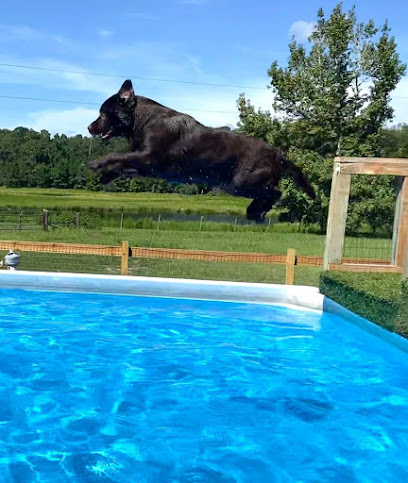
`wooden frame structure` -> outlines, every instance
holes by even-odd
[[[326,238],[326,242],[323,266],[323,270],[340,270],[402,273],[408,277],[408,159],[391,158],[336,157],[334,162]],[[379,263],[346,263],[343,259],[343,250],[351,181],[351,176],[359,174],[374,175],[392,175],[397,176],[397,187],[398,191],[395,212],[392,245],[392,254],[389,264]]]

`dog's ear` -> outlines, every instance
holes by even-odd
[[[119,97],[122,101],[127,103],[128,102],[133,100],[134,98],[134,91],[131,80],[126,80],[123,84],[119,91]]]

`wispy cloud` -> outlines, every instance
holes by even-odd
[[[308,39],[311,35],[313,32],[315,28],[315,24],[312,22],[308,22],[303,20],[299,20],[299,21],[293,23],[290,27],[289,32],[291,36],[295,36],[296,39],[300,41],[304,41]]]
[[[0,24],[0,39],[5,42],[18,41],[51,41],[56,42],[59,44],[70,44],[70,41],[66,38],[60,35],[50,33],[38,30],[26,25],[8,25]]]
[[[98,35],[103,38],[108,38],[113,36],[114,32],[111,30],[105,29],[103,29],[98,31]]]
[[[117,91],[117,81],[113,78],[102,78],[87,75],[84,68],[75,64],[49,59],[33,59],[27,60],[20,58],[13,58],[0,56],[0,63],[20,65],[33,65],[40,68],[77,72],[78,73],[62,72],[52,72],[39,70],[21,69],[9,66],[0,66],[0,84],[7,84],[15,86],[22,85],[39,88],[56,89],[64,91],[79,91],[96,93],[104,95]],[[60,98],[64,98],[64,94],[61,94]]]
[[[25,125],[37,131],[45,129],[53,135],[59,133],[63,133],[69,135],[78,135],[76,134],[89,135],[87,127],[98,115],[98,110],[89,109],[81,107],[64,110],[42,110],[35,112],[28,113],[27,119]]]

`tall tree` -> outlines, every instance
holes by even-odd
[[[320,195],[315,203],[310,203],[288,182],[286,198],[282,202],[299,220],[318,221],[323,229],[327,210],[332,160],[335,155],[381,155],[381,136],[384,123],[393,118],[393,111],[390,105],[390,95],[405,72],[406,66],[400,61],[395,40],[386,21],[382,27],[376,27],[372,19],[365,23],[357,21],[355,8],[345,13],[340,2],[327,19],[322,9],[318,11],[316,24],[306,46],[293,39],[289,45],[290,56],[286,67],[280,67],[277,62],[273,62],[268,72],[272,89],[275,95],[273,106],[275,113],[284,117],[280,122],[272,118],[270,113],[256,112],[250,102],[242,95],[238,101],[240,116],[240,129],[254,135],[266,138],[270,143],[281,146],[289,151],[289,155],[307,171],[316,185]],[[382,179],[377,182],[392,187],[391,179]],[[361,191],[357,183],[357,190],[352,193],[358,202]],[[379,193],[389,196],[392,188]]]

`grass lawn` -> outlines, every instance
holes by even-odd
[[[55,209],[74,210],[104,210],[146,213],[167,213],[172,212],[210,214],[225,214],[244,215],[246,208],[249,203],[248,199],[223,195],[215,196],[211,194],[191,196],[177,194],[153,193],[123,193],[93,192],[81,190],[46,189],[32,188],[0,188],[0,206],[4,208],[29,209],[46,209],[51,210]]]

